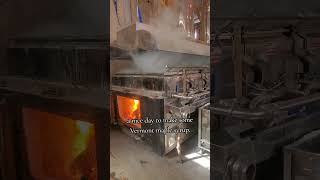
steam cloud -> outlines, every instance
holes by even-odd
[[[172,67],[205,66],[209,66],[209,57],[189,54],[177,53],[165,51],[148,51],[150,52],[131,53],[132,61],[133,59],[132,66],[122,70],[117,73],[163,73],[167,67],[165,66]],[[160,42],[170,43],[170,47],[177,47],[181,46],[181,40],[187,40],[187,33],[182,26],[178,26],[179,22],[179,13],[174,13],[173,9],[165,8],[160,15],[156,17],[151,19],[150,24],[153,28],[151,33],[155,43]],[[157,48],[160,44],[156,44]]]

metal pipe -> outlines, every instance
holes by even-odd
[[[266,111],[255,109],[257,110],[253,110],[242,108],[234,108],[232,109],[229,107],[221,105],[215,105],[209,108],[214,114],[221,115],[226,115],[237,118],[241,119],[252,120],[258,120],[266,118],[267,113]]]
[[[172,94],[172,97],[184,99],[186,99],[190,100],[194,98],[195,97],[189,96],[178,95],[174,94],[173,96]]]
[[[214,113],[218,115],[229,115],[229,116],[241,119],[248,120],[259,120],[264,119],[268,117],[278,111],[282,111],[299,106],[305,105],[316,102],[316,101],[320,101],[320,92],[309,96],[301,97],[285,101],[281,101],[277,103],[272,103],[263,105],[256,109],[240,108],[235,108],[231,109],[230,107],[221,105],[222,104],[215,104],[209,108]]]
[[[279,107],[279,110],[284,110],[298,106],[304,105],[316,102],[316,101],[320,101],[320,93],[317,93],[315,94],[303,97],[301,97],[293,99],[286,101],[281,101],[277,103],[273,103],[271,104]]]

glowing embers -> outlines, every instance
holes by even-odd
[[[127,121],[130,120],[137,119],[141,119],[140,100],[135,99],[121,96],[117,96],[118,111],[121,123],[127,125],[131,127],[137,128],[141,128],[141,124],[127,124]]]
[[[76,120],[62,116],[33,109],[25,108],[23,110],[23,123],[26,140],[26,146],[28,162],[30,173],[34,179],[40,179],[78,180],[82,178],[89,180],[97,180],[97,171],[96,148],[94,124],[83,121]]]

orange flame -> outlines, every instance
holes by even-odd
[[[88,143],[91,133],[93,129],[93,124],[87,122],[81,121],[75,121],[77,130],[78,130],[78,133],[75,139],[74,144],[74,149],[73,153],[75,157],[79,155],[87,149]]]
[[[139,114],[138,110],[140,106],[140,101],[135,99],[134,98],[132,106],[129,106],[131,112],[130,113],[128,118],[131,120],[132,119],[140,119],[140,112]]]
[[[120,118],[120,121],[122,121],[122,123],[127,124],[126,122],[129,120],[138,119],[138,120],[141,119],[140,102],[139,100],[125,97],[119,96],[117,98],[118,106],[118,110]],[[141,124],[129,124],[129,126],[134,126],[140,128],[141,128]]]

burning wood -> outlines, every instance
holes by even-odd
[[[127,124],[126,122],[129,120],[133,120],[137,119],[137,120],[141,119],[140,105],[140,101],[139,100],[126,97],[119,96],[117,97],[118,103],[118,107],[119,115],[123,124]],[[141,123],[131,123],[130,126],[135,126],[133,127],[141,128]]]
[[[74,152],[75,158],[72,163],[71,165],[72,173],[75,178],[75,179],[92,180],[96,180],[97,178],[97,173],[95,157],[95,142],[93,137],[94,133],[93,129],[93,125],[89,123],[81,121],[76,121],[76,127],[78,130],[78,134],[75,140],[74,148]]]
[[[96,149],[94,126],[93,124],[83,121],[79,121],[54,114],[27,108],[23,110],[24,124],[26,130],[28,159],[30,160],[30,170],[32,175],[37,179],[49,179],[72,180],[78,180],[83,179],[92,180],[96,180],[97,170]]]

